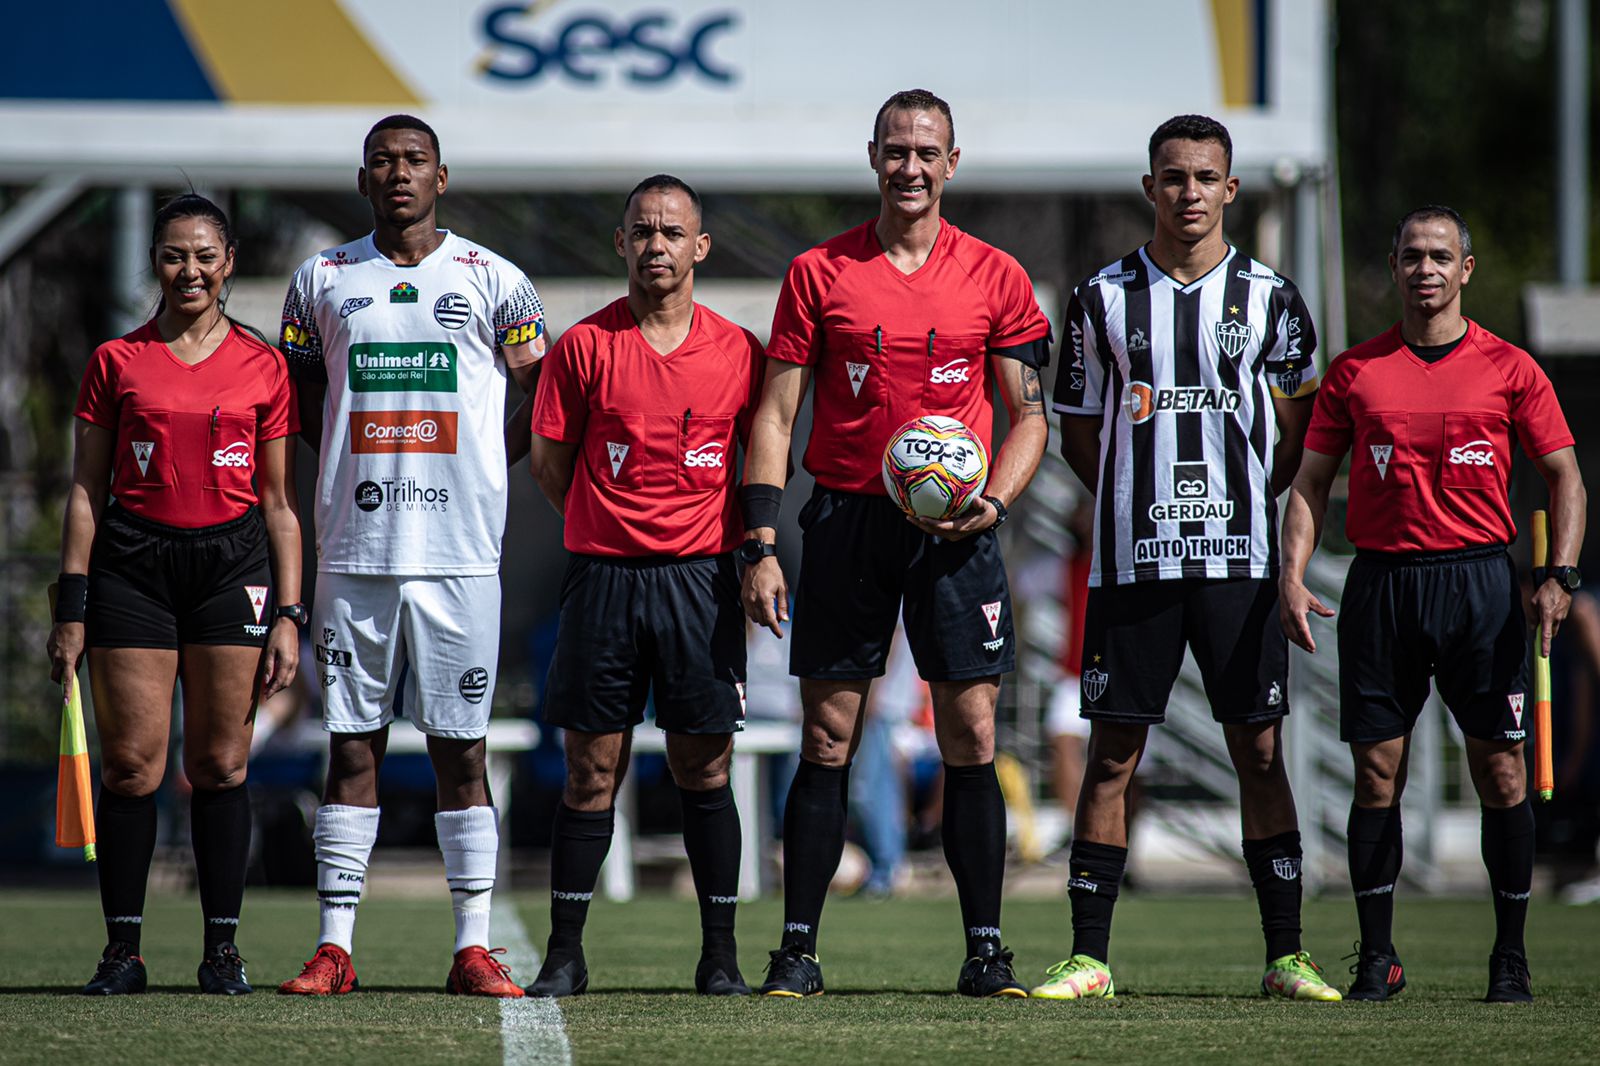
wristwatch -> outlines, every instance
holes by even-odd
[[[1570,594],[1576,591],[1582,584],[1581,572],[1577,566],[1554,566],[1546,568],[1546,578],[1555,581],[1564,590]]]
[[[274,620],[281,618],[287,618],[294,622],[297,627],[303,628],[309,624],[309,613],[302,602],[275,606],[272,616]]]
[[[736,551],[736,555],[740,562],[747,566],[753,566],[759,563],[762,559],[777,555],[776,544],[764,542],[754,538],[750,538],[743,541]]]
[[[991,530],[996,530],[1006,522],[1008,518],[1008,511],[1006,507],[998,498],[991,496],[983,496],[982,498],[992,506],[997,513],[996,519],[989,528]]]

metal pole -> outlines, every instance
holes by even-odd
[[[112,333],[119,336],[136,328],[146,320],[151,309],[145,302],[151,285],[149,256],[150,234],[154,216],[149,189],[141,186],[127,186],[118,190],[116,201],[116,232],[111,267]]]
[[[1558,218],[1559,279],[1564,286],[1574,288],[1587,285],[1589,233],[1588,147],[1589,23],[1588,0],[1561,0],[1557,36],[1559,55],[1558,154]]]

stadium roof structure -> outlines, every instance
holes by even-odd
[[[1234,133],[1236,172],[1289,184],[1322,171],[1330,150],[1327,0],[1125,0],[1115,5],[1077,0],[931,0],[908,9],[846,0],[691,0],[667,6],[634,0],[499,2],[484,0],[284,0],[269,4],[220,4],[197,0],[125,0],[116,4],[28,4],[8,17],[8,61],[0,70],[0,180],[18,182],[81,174],[96,183],[345,189],[358,165],[360,138],[376,118],[393,111],[420,114],[441,132],[446,160],[478,190],[626,189],[643,173],[670,169],[706,189],[859,190],[873,112],[895,90],[924,85],[952,102],[962,154],[961,182],[985,190],[1122,190],[1146,167],[1145,140],[1156,124],[1177,112],[1211,113]]]

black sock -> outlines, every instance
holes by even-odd
[[[784,919],[782,946],[799,945],[806,954],[816,954],[817,928],[829,885],[842,857],[846,824],[849,767],[827,767],[801,758],[787,797],[784,818]]]
[[[1301,836],[1298,831],[1289,831],[1259,840],[1242,840],[1242,849],[1257,897],[1266,944],[1267,962],[1301,950],[1302,851]]]
[[[1002,947],[999,926],[1006,846],[1005,805],[993,762],[972,766],[944,766],[943,830],[942,835],[944,854],[957,886],[969,959],[979,954],[984,944]]]
[[[1482,857],[1490,877],[1496,926],[1495,951],[1512,951],[1525,954],[1524,931],[1535,853],[1535,821],[1530,801],[1526,799],[1512,808],[1482,808],[1481,837]]]
[[[240,785],[222,790],[194,789],[191,798],[191,834],[204,922],[204,946],[208,951],[220,943],[235,941],[242,904],[251,837],[251,809],[246,786]]]
[[[576,811],[563,802],[558,804],[553,826],[551,866],[551,927],[547,955],[559,950],[569,954],[581,953],[582,933],[601,867],[611,844],[614,826],[614,808],[596,812]]]
[[[707,791],[679,790],[684,823],[683,834],[700,909],[703,953],[732,957],[735,952],[735,917],[741,856],[740,822],[731,787],[726,785]]]
[[[96,811],[97,867],[108,940],[128,943],[134,952],[139,951],[143,908],[149,872],[157,835],[157,812],[155,794],[131,798],[102,786]]]
[[[1109,962],[1109,939],[1114,907],[1127,862],[1128,848],[1088,841],[1074,840],[1070,851],[1068,890],[1074,936],[1072,954],[1083,954],[1102,962]]]
[[[1369,808],[1352,805],[1347,828],[1349,872],[1357,909],[1362,952],[1394,955],[1392,939],[1394,897],[1403,857],[1403,834],[1400,808]]]

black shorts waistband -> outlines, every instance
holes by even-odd
[[[1507,544],[1488,544],[1444,551],[1406,551],[1396,552],[1369,550],[1358,550],[1356,556],[1359,560],[1381,565],[1396,566],[1434,565],[1484,560],[1506,555]]]
[[[260,524],[262,520],[258,505],[253,505],[242,515],[229,521],[209,526],[190,528],[173,526],[148,519],[134,513],[114,500],[106,509],[105,518],[145,533],[173,540],[190,542],[230,535]]]
[[[732,551],[713,555],[672,556],[666,555],[632,556],[614,556],[572,552],[571,557],[573,563],[599,563],[629,569],[652,569],[680,565],[690,565],[715,561],[732,557]]]

